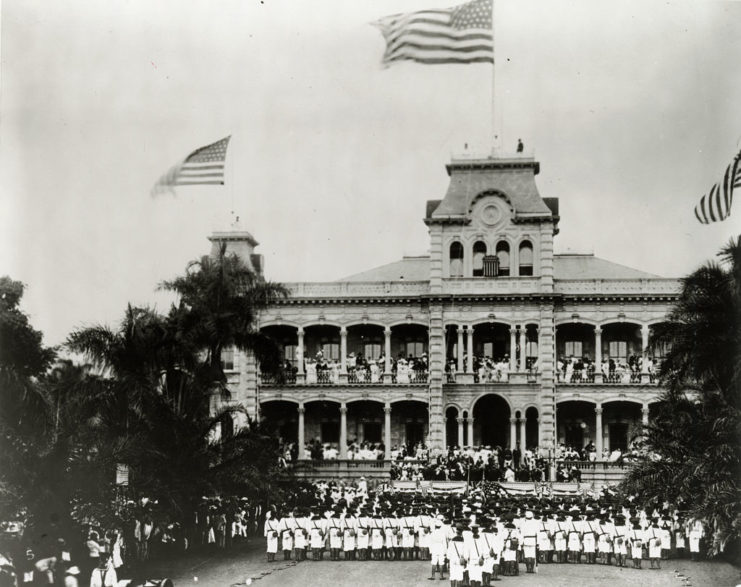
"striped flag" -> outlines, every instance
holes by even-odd
[[[172,190],[173,186],[202,185],[223,185],[226,154],[228,145],[231,137],[229,136],[212,144],[197,149],[188,155],[184,161],[174,166],[156,182],[152,190],[152,195]]]
[[[472,63],[479,62],[494,63],[493,49],[492,8],[493,0],[473,0],[464,4],[446,9],[426,10],[384,17],[373,24],[379,28],[386,41],[386,48],[382,62],[387,65],[397,61],[409,60],[426,64]]]
[[[724,220],[730,215],[734,192],[735,188],[741,187],[741,150],[729,165],[726,170],[721,182],[714,185],[708,194],[703,195],[699,203],[695,208],[695,215],[699,222],[703,224]]]

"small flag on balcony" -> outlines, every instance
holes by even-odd
[[[393,15],[382,18],[373,24],[379,28],[386,41],[386,48],[383,58],[383,64],[388,65],[397,61],[409,60],[425,64],[437,64],[486,62],[493,63],[492,0],[473,0],[464,4],[446,9],[434,9]]]
[[[741,150],[729,165],[726,170],[721,182],[714,184],[709,193],[705,195],[703,195],[699,203],[695,208],[695,215],[699,222],[703,224],[724,220],[730,215],[734,192],[735,188],[741,187]]]
[[[199,148],[188,155],[185,160],[174,166],[156,182],[152,190],[152,196],[165,192],[172,192],[173,186],[202,185],[224,185],[224,174],[227,149],[231,137],[229,136],[212,144]]]

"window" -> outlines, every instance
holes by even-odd
[[[609,344],[609,358],[616,360],[620,360],[627,361],[627,341],[611,341]]]
[[[340,345],[337,343],[325,342],[321,344],[321,349],[324,359],[327,360],[340,361]]]
[[[284,361],[289,362],[293,366],[297,365],[296,355],[297,351],[297,345],[291,345],[284,345]]]
[[[235,370],[235,351],[233,347],[229,347],[231,348],[222,349],[221,354],[221,366],[224,371],[231,371]]]
[[[421,357],[425,353],[424,342],[406,342],[406,356],[411,356],[415,358]]]
[[[338,422],[334,421],[326,421],[321,423],[321,443],[335,443],[339,442],[339,427]]]
[[[463,277],[463,270],[464,252],[463,245],[459,242],[455,242],[450,245],[450,277]]]
[[[363,422],[363,442],[380,443],[382,440],[382,426],[380,422]]]
[[[363,355],[365,359],[370,360],[376,360],[380,358],[382,350],[382,345],[379,343],[365,343],[363,347]]]
[[[484,276],[484,257],[486,256],[487,248],[485,243],[481,241],[477,241],[473,247],[473,254],[472,258],[473,262],[473,277]]]
[[[572,356],[575,357],[582,357],[582,341],[566,341],[564,353],[567,358]]]
[[[496,253],[499,262],[498,273],[499,276],[510,276],[510,261],[509,246],[507,242],[501,241],[497,245],[496,249]]]
[[[520,244],[519,251],[519,276],[533,276],[533,251],[532,244],[528,241],[524,241]]]

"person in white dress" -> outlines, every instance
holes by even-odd
[[[522,523],[520,529],[522,536],[522,543],[523,557],[525,561],[527,573],[534,573],[536,560],[538,531],[540,530],[540,521],[535,519],[532,511],[528,510],[525,514],[525,519]]]

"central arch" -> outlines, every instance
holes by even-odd
[[[509,405],[504,398],[496,394],[486,394],[477,400],[473,408],[474,428],[474,440],[473,444],[484,445],[493,447],[498,446],[502,448],[509,446],[510,420],[511,413]]]

